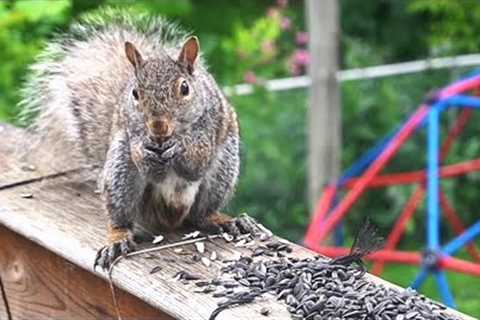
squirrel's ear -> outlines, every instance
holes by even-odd
[[[191,36],[191,37],[187,39],[182,48],[178,58],[178,62],[182,64],[186,65],[190,73],[193,71],[193,67],[199,53],[199,47],[200,47],[198,38],[194,36]]]
[[[142,63],[143,59],[141,55],[134,45],[130,42],[126,41],[128,42],[125,42],[125,52],[128,59],[134,67],[136,71]]]

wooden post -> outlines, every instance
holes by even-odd
[[[308,161],[309,175],[308,182],[310,207],[312,211],[324,185],[334,178],[338,176],[340,163],[341,129],[341,114],[338,82],[336,76],[338,68],[339,18],[339,3],[335,0],[306,0],[306,15],[308,24],[309,40],[310,63],[308,72],[311,79],[311,84],[309,92],[309,105],[308,118],[309,132],[308,136],[309,142],[309,152]]]

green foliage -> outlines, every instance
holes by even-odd
[[[480,27],[480,7],[478,1],[474,0],[464,0],[460,1],[448,0],[439,0],[435,1],[423,0],[410,1],[408,8],[410,12],[421,14],[428,19],[430,23],[426,37],[431,48],[431,53],[435,55],[439,55],[465,53],[477,53],[480,48],[480,40],[478,36],[478,31]]]
[[[241,125],[242,145],[242,171],[237,193],[231,208],[232,212],[246,212],[257,217],[261,221],[277,232],[292,239],[298,239],[303,234],[307,222],[306,217],[305,170],[306,142],[305,135],[305,93],[301,90],[274,94],[269,94],[265,92],[257,92],[254,96],[234,97],[232,100],[238,112]]]
[[[32,23],[36,23],[41,22],[46,20],[47,24],[59,24],[63,22],[65,16],[65,12],[70,6],[70,1],[68,0],[45,1],[45,0],[25,0],[21,1],[13,2],[12,11],[24,15],[27,20]]]
[[[344,42],[344,39],[356,39],[381,56],[384,63],[399,61],[404,61],[417,59],[428,54],[428,44],[426,40],[428,34],[429,20],[414,12],[406,11],[411,0],[405,1],[370,1],[340,0],[342,14],[341,23],[342,36],[341,38],[344,55],[348,53],[348,48]],[[345,65],[345,67],[354,67],[349,65]]]
[[[105,6],[121,8],[126,8],[134,13],[143,13],[147,12],[151,14],[158,15],[160,14],[171,18],[172,19],[189,14],[192,10],[192,2],[189,0],[181,0],[173,1],[167,0],[145,1],[124,1],[108,0],[104,0],[101,6]]]
[[[38,52],[42,44],[43,40],[47,37],[61,25],[67,22],[68,12],[70,5],[69,0],[64,0],[52,2],[48,1],[17,1],[10,3],[0,2],[0,47],[3,48],[0,54],[1,61],[0,70],[0,119],[15,122],[15,117],[18,112],[16,105],[19,99],[18,91],[26,72],[26,66],[33,62],[34,57]]]
[[[269,79],[281,76],[285,76],[288,68],[288,58],[294,47],[294,34],[299,28],[294,26],[290,26],[291,19],[295,20],[295,13],[286,9],[270,7],[266,15],[262,16],[251,23],[247,24],[243,21],[234,23],[232,28],[233,34],[229,37],[225,37],[221,43],[221,47],[223,54],[223,63],[224,69],[221,76],[225,84],[234,84],[244,81],[245,73],[255,71],[255,76],[261,79]],[[282,24],[286,19],[288,23],[289,27],[282,27]]]
[[[455,299],[455,302],[459,311],[476,318],[480,317],[480,306],[477,299],[474,298],[478,296],[478,287],[480,287],[480,278],[458,273],[448,272],[446,273],[448,284],[455,284],[450,288]],[[418,271],[417,267],[402,265],[387,265],[385,272],[381,275],[384,279],[405,288],[411,284]],[[433,278],[429,277],[423,286],[421,292],[427,296],[438,301],[441,301],[441,299],[437,285]],[[460,256],[463,260],[469,258],[463,251]]]
[[[272,64],[272,60],[276,55],[276,49],[274,45],[281,32],[279,22],[279,15],[271,17],[263,17],[259,19],[250,27],[246,27],[240,24],[234,25],[234,33],[232,38],[228,38],[223,41],[222,47],[230,58],[227,62],[228,71],[238,76],[232,79],[235,83],[243,80],[242,73],[251,68],[256,67],[262,67],[272,69],[268,67],[278,68],[278,64]],[[269,69],[268,75],[271,77],[272,73]],[[266,73],[265,69],[262,69],[262,72]]]

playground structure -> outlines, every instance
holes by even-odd
[[[471,275],[480,276],[480,254],[473,241],[480,233],[480,219],[470,227],[466,228],[438,184],[441,178],[446,179],[480,170],[480,159],[471,160],[456,164],[441,166],[456,138],[460,135],[471,116],[473,109],[480,109],[480,98],[475,95],[480,89],[480,72],[460,80],[434,93],[396,130],[384,138],[368,151],[341,176],[339,180],[325,186],[323,193],[316,206],[313,217],[304,239],[304,244],[315,251],[332,257],[347,254],[349,249],[342,247],[341,226],[342,219],[348,214],[349,210],[367,189],[396,185],[413,184],[417,185],[404,207],[387,238],[383,249],[366,257],[374,262],[372,272],[377,275],[381,273],[385,263],[401,263],[421,266],[420,270],[412,284],[412,288],[418,289],[431,273],[435,278],[443,301],[446,305],[454,307],[454,300],[450,291],[444,270],[466,273]],[[400,148],[415,132],[425,126],[427,131],[427,170],[380,175],[381,171]],[[395,250],[408,223],[425,196],[427,201],[426,226],[426,246],[423,252],[405,251]],[[440,146],[440,114],[448,108],[457,108],[461,109],[444,142]],[[440,243],[440,213],[443,214],[457,236],[444,245]],[[451,256],[464,246],[474,262],[455,258]],[[321,244],[334,232],[335,246],[327,246]],[[340,200],[338,194],[340,190],[345,190],[345,195]]]

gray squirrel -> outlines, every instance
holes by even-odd
[[[117,10],[106,10],[101,14],[91,15],[72,25],[69,32],[50,42],[44,52],[31,68],[31,75],[24,88],[24,107],[27,113],[37,114],[33,127],[45,141],[64,143],[61,153],[69,152],[68,157],[103,168],[97,179],[108,218],[107,245],[98,251],[95,264],[105,269],[109,267],[115,258],[134,250],[140,239],[149,239],[164,228],[175,228],[188,223],[203,230],[226,231],[234,233],[251,231],[255,223],[247,217],[233,219],[218,212],[232,196],[239,174],[239,128],[235,111],[221,91],[200,57],[199,39],[188,35],[172,24],[160,18],[133,16]]]

